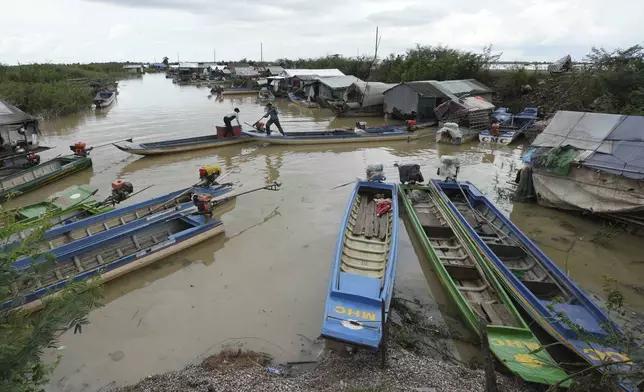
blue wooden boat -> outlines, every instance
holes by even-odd
[[[383,330],[389,309],[394,284],[397,256],[398,224],[398,202],[397,187],[391,184],[362,181],[358,181],[355,186],[344,217],[337,244],[329,285],[321,334],[326,338],[348,344],[376,349],[380,348],[383,338]],[[377,217],[377,199],[391,199],[391,210]]]
[[[523,125],[520,129],[506,128],[501,128],[499,131],[499,136],[493,136],[489,130],[484,130],[479,133],[479,141],[483,143],[492,143],[496,144],[509,145],[514,141],[521,135],[529,128],[533,125],[534,121],[530,120]]]
[[[208,187],[201,187],[187,188],[158,197],[97,215],[91,216],[83,211],[79,211],[77,215],[68,217],[57,226],[47,231],[43,236],[41,251],[46,252],[73,242],[95,236],[106,231],[121,228],[134,221],[149,220],[151,216],[157,216],[192,207],[191,197],[193,193],[206,193],[216,197],[221,196],[231,191],[231,186],[227,184]],[[12,249],[18,243],[10,243],[0,249]]]
[[[598,365],[608,361],[630,361],[628,353],[619,348],[603,346],[601,342],[606,340],[609,336],[625,337],[616,323],[607,316],[597,304],[587,295],[553,262],[482,194],[475,186],[468,182],[441,181],[433,180],[450,209],[487,257],[493,270],[513,297],[538,324],[554,338],[592,365]],[[628,391],[638,391],[636,386],[623,382],[622,387]],[[630,368],[629,364],[622,363],[617,366],[619,371],[628,372]],[[608,369],[604,366],[600,371]]]
[[[121,230],[107,230],[99,234],[75,241],[51,250],[49,254],[55,258],[53,262],[42,258],[35,260],[27,257],[14,263],[13,268],[20,270],[26,270],[38,266],[45,268],[38,283],[32,290],[25,292],[19,291],[18,284],[13,285],[15,300],[3,303],[3,309],[19,306],[25,311],[34,311],[42,306],[42,297],[54,294],[71,281],[79,281],[96,276],[102,282],[106,282],[133,271],[141,268],[221,233],[225,230],[221,221],[206,215],[191,214],[192,210],[179,210],[155,219],[141,219],[123,226]]]
[[[242,133],[256,140],[273,144],[291,145],[324,144],[349,143],[385,141],[406,140],[411,140],[418,137],[419,132],[411,133],[401,129],[392,129],[388,128],[376,129],[374,128],[369,131],[333,130],[313,131],[309,132],[287,133],[285,137],[276,132],[269,136],[264,133],[253,131],[242,131]]]

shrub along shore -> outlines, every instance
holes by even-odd
[[[46,117],[53,117],[67,115],[89,107],[96,92],[95,87],[112,84],[115,80],[128,76],[123,71],[123,63],[93,63],[91,64],[35,64],[12,66],[0,65],[0,99],[6,100],[12,104],[29,113]]]

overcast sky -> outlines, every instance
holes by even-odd
[[[216,60],[259,59],[261,41],[265,59],[311,57],[337,53],[348,56],[373,52],[375,27],[380,26],[381,54],[400,53],[417,44],[435,45],[442,44],[461,49],[480,51],[484,45],[492,43],[504,60],[554,60],[568,53],[578,60],[594,45],[609,48],[632,46],[644,40],[644,0],[525,0],[521,2],[506,0],[161,0],[0,0],[0,63],[122,61],[161,61],[162,56],[189,61],[211,61],[216,49]]]

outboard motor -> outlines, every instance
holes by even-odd
[[[412,132],[416,130],[416,126],[417,122],[416,120],[406,120],[405,125],[406,125],[406,129],[408,132]]]
[[[27,155],[27,165],[30,166],[34,166],[39,164],[40,162],[40,157],[38,154],[34,153],[31,153]]]
[[[404,184],[406,183],[411,184],[421,183],[424,182],[424,178],[421,172],[419,164],[404,164],[402,165],[398,165],[399,177],[401,183]]]
[[[130,182],[120,179],[116,179],[111,185],[112,189],[111,194],[106,201],[114,205],[118,204],[128,198],[130,194],[132,194],[134,190],[133,186]]]
[[[367,181],[381,182],[386,180],[386,178],[384,174],[384,168],[382,164],[373,164],[367,166],[366,173]]]
[[[86,143],[82,142],[76,142],[74,145],[70,146],[70,150],[74,152],[74,155],[81,157],[85,157],[89,155],[90,151],[94,148],[87,148]]]
[[[199,170],[199,175],[201,182],[199,186],[207,187],[216,184],[216,180],[221,174],[221,167],[216,165],[204,165]]]
[[[356,124],[356,128],[365,131],[367,127],[367,123],[364,121],[357,121]]]
[[[437,176],[443,176],[447,180],[456,180],[460,169],[460,164],[458,158],[452,156],[448,156],[446,155],[441,157],[441,165],[437,171]]]
[[[193,204],[197,207],[197,209],[200,214],[207,214],[211,212],[211,207],[212,195],[208,194],[194,194],[192,197]]]

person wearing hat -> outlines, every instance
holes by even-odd
[[[278,111],[276,107],[274,107],[270,102],[266,105],[267,109],[267,112],[264,118],[271,116],[270,117],[266,124],[266,133],[269,137],[271,133],[270,126],[274,123],[277,127],[279,132],[284,136],[286,136],[281,126],[278,116]]]
[[[233,112],[228,114],[224,116],[225,130],[224,137],[233,136],[235,136],[232,124],[232,120],[235,119],[237,123],[237,125],[241,127],[239,120],[239,114],[240,110],[236,107]]]

